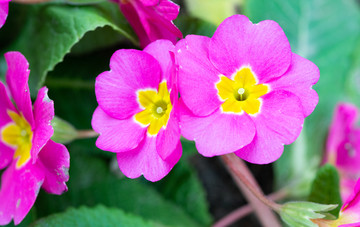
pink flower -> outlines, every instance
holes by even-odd
[[[173,24],[172,20],[176,19],[178,15],[180,7],[176,4],[168,0],[118,0],[120,5],[120,8],[126,18],[138,36],[140,41],[140,46],[144,48],[146,46],[150,43],[156,40],[161,39],[167,39],[171,41],[175,44],[178,38],[182,38],[182,34],[180,30]]]
[[[165,177],[180,158],[182,153],[180,139],[180,132],[178,124],[177,109],[178,92],[176,86],[176,82],[173,51],[175,47],[169,40],[159,40],[148,45],[143,51],[135,50],[119,50],[114,53],[110,61],[110,71],[103,72],[96,78],[95,91],[99,107],[95,110],[92,121],[92,128],[100,134],[96,144],[100,149],[117,153],[117,158],[120,169],[127,177],[134,178],[144,175],[145,178],[151,181],[157,181]]]
[[[356,227],[360,226],[360,179],[359,179],[356,184],[354,188],[352,193],[349,196],[346,201],[343,205],[340,211],[338,219],[334,220],[326,220],[320,219],[312,220],[321,227]]]
[[[276,22],[267,20],[253,25],[246,16],[236,15],[226,19],[218,28],[212,38],[190,35],[176,45],[179,64],[179,87],[182,100],[180,119],[181,131],[184,137],[195,141],[198,150],[202,155],[210,157],[234,152],[239,157],[250,162],[260,164],[269,163],[278,159],[283,151],[283,145],[292,143],[298,136],[302,128],[304,118],[313,111],[318,101],[317,93],[311,88],[319,79],[319,70],[313,63],[291,52],[289,43],[283,31]]]
[[[22,54],[18,52],[7,52],[5,56],[8,66],[6,77],[7,87],[0,81],[0,126],[1,130],[0,153],[0,169],[6,168],[2,175],[1,181],[0,198],[0,225],[8,224],[13,218],[16,225],[21,222],[34,204],[41,186],[47,193],[60,194],[67,190],[66,181],[68,180],[69,154],[65,146],[54,142],[50,139],[53,134],[53,129],[50,123],[54,115],[54,109],[53,102],[47,97],[47,88],[44,87],[39,90],[38,95],[33,108],[28,85],[29,70],[28,69],[28,62]],[[7,93],[8,89],[15,106],[11,101]]]
[[[357,107],[349,103],[341,103],[337,105],[330,129],[326,147],[326,153],[324,158],[324,162],[328,162],[336,166],[340,174],[341,194],[344,201],[349,196],[355,185],[357,180],[360,176],[360,128],[354,127],[358,117],[358,112]]]
[[[9,2],[12,0],[0,0],[0,29],[5,23],[6,19],[8,15]]]

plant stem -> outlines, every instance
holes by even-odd
[[[14,2],[24,4],[34,4],[48,2],[51,0],[11,0]]]
[[[77,131],[78,133],[76,139],[80,139],[91,138],[97,137],[99,134],[96,132],[92,130],[79,130]]]
[[[262,192],[256,181],[249,170],[244,162],[234,154],[232,153],[221,156],[234,180],[249,202],[255,211],[262,225],[266,227],[281,227],[280,223],[275,215],[269,208],[275,211],[279,211],[281,206],[268,199]]]
[[[233,211],[227,215],[216,222],[213,226],[214,227],[219,227],[228,226],[239,220],[244,217],[252,213],[254,210],[252,206],[248,204],[248,205],[243,206]],[[282,189],[278,191],[271,194],[267,196],[267,198],[274,201],[281,200],[287,197],[288,193],[285,189]]]

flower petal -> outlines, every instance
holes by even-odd
[[[147,46],[144,50],[144,52],[148,53],[151,55],[157,60],[161,67],[162,71],[162,76],[161,81],[166,79],[169,88],[171,88],[175,74],[175,70],[174,57],[175,45],[174,47],[173,43],[168,40],[158,40],[154,42],[153,42]],[[176,82],[175,80],[174,83]]]
[[[359,129],[351,131],[348,135],[347,138],[340,143],[338,145],[336,149],[336,167],[340,167],[343,170],[345,170],[346,174],[353,174],[358,175],[360,170],[360,164],[359,166],[360,160],[360,129]]]
[[[50,139],[54,132],[51,122],[54,116],[54,104],[52,100],[50,100],[47,94],[48,90],[45,86],[39,90],[37,98],[34,104],[34,112],[35,128],[33,132],[33,136],[31,152],[33,162],[35,162],[37,156],[40,151]]]
[[[13,217],[15,225],[19,224],[25,217],[30,210],[34,203],[44,179],[44,174],[38,166],[34,165],[30,162],[20,169],[15,169],[16,162],[14,161],[5,171],[2,175],[0,195],[0,225],[4,225],[8,224]]]
[[[295,141],[302,129],[304,118],[301,106],[300,101],[294,94],[286,91],[275,91],[263,96],[262,105],[260,111],[256,116],[252,118],[255,124],[256,130],[256,134],[253,141],[245,147],[235,152],[236,155],[249,162],[257,164],[265,164],[270,163],[278,159],[281,155],[283,151],[283,144],[289,144]]]
[[[173,167],[179,160],[181,156],[182,151],[180,140],[176,148],[172,153],[165,161],[161,158],[156,150],[156,137],[145,137],[141,144],[135,149],[128,152],[118,153],[117,158],[120,170],[124,173],[124,175],[130,178],[136,178],[142,175],[149,181],[157,181],[161,179],[168,174]]]
[[[65,182],[69,181],[69,176],[68,172],[70,165],[70,156],[68,151],[66,147],[62,144],[56,143],[51,140],[49,140],[43,148],[39,154],[39,160],[43,168],[43,171],[45,175],[45,179],[43,183],[42,188],[49,193],[50,193],[59,195],[68,190]]]
[[[352,104],[348,103],[339,103],[336,107],[334,113],[333,119],[330,127],[326,147],[327,152],[335,152],[338,148],[338,147],[346,138],[352,130],[353,127],[356,121],[358,116],[358,112],[357,107]]]
[[[158,153],[163,160],[166,160],[172,153],[175,150],[179,143],[180,139],[180,132],[178,119],[177,114],[177,110],[173,109],[169,120],[165,129],[161,129],[158,134],[156,140],[156,149]]]
[[[304,112],[305,117],[311,114],[315,108],[318,102],[318,96],[315,90],[312,89],[312,86],[317,83],[320,75],[319,69],[315,64],[308,60],[296,54],[292,54],[292,62],[288,70],[284,75],[269,83],[272,90],[285,90],[294,93],[300,99]]]
[[[140,89],[147,89],[151,88],[157,90],[161,77],[161,68],[156,59],[147,53],[137,50],[122,49],[115,52],[110,60],[110,71],[103,72],[96,78],[95,89],[96,96],[100,107],[110,116],[119,119],[124,119],[128,118],[134,114],[141,111],[141,109],[137,100],[137,96],[136,91]]]
[[[218,110],[206,117],[197,117],[191,113],[181,100],[180,103],[180,109],[179,113],[180,117],[180,126],[182,135],[189,140],[194,140],[198,151],[204,156],[209,157],[231,153],[247,145],[253,140],[255,133],[254,124],[250,117],[246,114],[239,115],[235,114],[225,114]]]
[[[92,122],[92,126],[94,130],[100,134],[96,142],[97,147],[103,150],[114,152],[124,152],[129,151],[136,148],[144,137],[146,133],[146,128],[141,127],[140,125],[134,122],[133,118],[129,118],[124,120],[120,120],[113,118],[108,115],[99,107],[95,111],[93,115]]]
[[[256,75],[260,82],[263,83],[273,78],[279,77],[286,72],[291,62],[291,50],[290,45],[285,34],[281,28],[276,22],[268,20],[263,21],[257,24],[252,24],[246,16],[240,15],[234,15],[224,20],[219,26],[211,39],[209,46],[209,54],[211,61],[220,72],[227,76],[231,75],[244,66],[249,66]]]
[[[25,118],[32,127],[34,123],[32,108],[32,105],[28,83],[29,74],[30,72],[29,68],[29,64],[25,57],[19,52],[8,52],[4,55],[8,65],[8,69],[6,73],[6,81],[10,91],[12,97],[19,111],[23,114]]]
[[[210,39],[206,37],[193,35],[189,35],[184,39],[178,42],[176,46],[177,50],[177,56],[179,67],[179,87],[181,96],[184,102],[195,115],[201,116],[205,116],[215,111],[221,104],[221,102],[217,94],[217,90],[215,84],[220,80],[219,73],[208,59],[208,47]]]
[[[0,3],[0,29],[4,24],[8,15],[9,4],[10,0],[9,1],[1,2]]]

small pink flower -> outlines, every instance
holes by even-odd
[[[168,0],[119,0],[120,8],[126,18],[138,36],[140,41],[140,45],[142,48],[146,47],[149,43],[159,39],[167,39],[171,41],[175,44],[178,38],[182,38],[182,34],[180,30],[173,24],[172,20],[176,19],[178,15],[180,7],[176,4]]]
[[[5,23],[6,19],[8,15],[9,3],[12,0],[0,0],[0,29]]]
[[[359,179],[354,187],[352,192],[349,196],[346,201],[343,205],[340,211],[338,219],[334,220],[324,220],[322,219],[312,220],[321,227],[356,227],[360,226],[360,179]]]
[[[326,147],[326,153],[324,158],[324,162],[328,162],[336,166],[339,171],[340,175],[341,193],[343,200],[348,197],[356,183],[356,181],[360,176],[360,128],[355,126],[358,116],[358,111],[357,107],[349,103],[340,103],[336,107],[332,123],[330,127]]]
[[[47,88],[44,87],[39,90],[38,95],[33,108],[28,85],[29,70],[28,63],[24,56],[18,52],[7,52],[5,56],[8,66],[6,77],[7,87],[0,81],[0,127],[1,131],[0,152],[0,169],[6,168],[2,175],[1,181],[0,198],[0,225],[8,224],[13,218],[15,224],[19,224],[24,218],[34,204],[41,186],[47,193],[60,194],[67,190],[66,181],[68,182],[69,154],[65,146],[54,142],[50,139],[53,134],[53,129],[51,125],[51,121],[54,115],[54,109],[53,102],[47,97]],[[8,89],[15,106],[11,101],[7,93]]]
[[[120,169],[127,177],[134,178],[144,175],[145,178],[151,181],[157,181],[166,176],[180,158],[182,153],[177,113],[178,92],[176,86],[174,59],[174,46],[169,40],[159,40],[147,46],[143,51],[126,49],[115,52],[110,61],[110,71],[103,72],[96,78],[95,91],[99,107],[95,110],[92,121],[92,128],[100,134],[96,144],[100,149],[117,153],[117,158]]]
[[[181,98],[181,108],[180,121],[181,131],[184,137],[195,141],[198,150],[202,155],[210,157],[234,152],[239,157],[250,162],[260,164],[269,163],[278,159],[283,151],[283,145],[292,143],[298,136],[302,128],[304,118],[313,111],[318,101],[317,93],[311,88],[319,79],[319,70],[313,63],[292,52],[288,41],[283,31],[276,22],[267,20],[253,25],[246,16],[236,15],[226,19],[218,28],[212,38],[190,35],[177,43],[177,56],[179,64],[179,86]]]

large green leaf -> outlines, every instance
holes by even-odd
[[[338,204],[337,208],[331,211],[330,213],[335,216],[338,216],[342,203],[340,195],[339,176],[337,170],[333,165],[327,164],[319,169],[316,175],[316,177],[312,185],[311,191],[308,200],[312,202],[324,204]]]
[[[134,42],[136,42],[132,31],[124,18],[120,12],[117,5],[109,2],[90,6],[75,6],[56,4],[43,4],[30,7],[27,19],[17,40],[6,49],[21,51],[29,61],[31,71],[30,82],[30,90],[36,90],[43,84],[46,74],[54,68],[58,63],[62,61],[65,55],[70,52],[71,48],[88,32],[102,27],[109,26],[113,29]],[[1,75],[5,72],[0,72]]]
[[[290,149],[287,149],[282,157],[276,164],[276,173],[278,186],[282,186],[288,184],[290,178],[299,178],[305,176],[313,175],[314,171],[320,160],[327,129],[329,126],[332,111],[337,101],[345,99],[345,83],[351,62],[351,56],[356,40],[359,36],[360,28],[360,16],[359,9],[353,0],[346,1],[336,0],[329,1],[309,0],[295,0],[291,1],[273,0],[248,0],[245,8],[245,12],[253,22],[269,19],[277,21],[284,30],[292,46],[292,50],[302,56],[311,60],[319,67],[321,74],[320,79],[315,88],[319,95],[319,103],[313,114],[305,120],[305,126],[300,139],[298,139]]]
[[[64,211],[67,207],[78,207],[83,205],[94,206],[101,204],[111,207],[117,207],[127,212],[136,214],[146,219],[166,225],[175,226],[199,226],[199,224],[193,219],[179,206],[170,201],[168,201],[164,198],[150,185],[143,183],[141,179],[127,179],[123,177],[117,177],[111,169],[109,161],[99,156],[95,156],[87,153],[87,149],[85,145],[80,146],[76,142],[67,146],[72,154],[71,158],[70,179],[68,183],[69,191],[61,196],[47,194],[41,191],[37,200],[36,205],[38,209],[38,216],[43,217],[53,213]],[[118,172],[118,166],[114,167]],[[88,146],[94,146],[93,144]]]
[[[83,207],[76,209],[72,208],[63,213],[55,214],[49,216],[41,219],[32,224],[31,226],[36,227],[67,227],[71,226],[82,227],[88,227],[90,226],[95,227],[114,226],[135,227],[140,226],[145,227],[149,227],[160,226],[153,223],[144,220],[140,217],[131,214],[127,214],[122,211],[118,209],[112,208],[107,208],[103,206],[98,206],[94,208]]]

